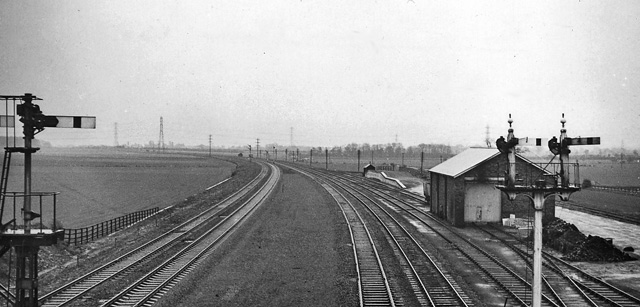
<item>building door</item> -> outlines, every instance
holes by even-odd
[[[464,216],[465,218],[465,222],[497,222],[501,221],[501,214],[500,191],[491,184],[466,184]]]

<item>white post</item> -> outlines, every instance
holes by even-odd
[[[542,255],[542,221],[544,205],[544,191],[533,191],[533,197],[535,210],[534,223],[534,252],[533,275],[533,307],[541,307],[541,277]]]

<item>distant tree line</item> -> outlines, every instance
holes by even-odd
[[[310,150],[313,149],[314,153],[324,154],[325,150],[333,157],[353,157],[357,155],[357,151],[360,150],[361,154],[369,154],[373,153],[376,157],[400,158],[404,152],[406,158],[415,157],[419,157],[423,151],[425,158],[437,158],[442,157],[447,158],[456,154],[460,151],[460,146],[453,147],[443,144],[428,144],[422,143],[415,146],[404,147],[401,143],[373,144],[365,143],[360,144],[356,143],[351,143],[343,146],[323,147],[302,146],[298,147],[283,146],[276,144],[267,144],[260,149],[272,152],[274,148],[280,153],[284,153],[286,149],[289,154],[298,150],[301,154],[308,155]]]

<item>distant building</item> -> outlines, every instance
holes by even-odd
[[[485,148],[471,148],[430,169],[430,188],[431,212],[446,220],[454,226],[461,227],[467,223],[478,222],[501,222],[502,218],[507,218],[511,214],[521,217],[533,216],[532,201],[525,196],[520,196],[514,201],[510,201],[507,196],[494,186],[504,182],[508,165],[507,155],[500,153],[497,149]],[[522,156],[516,154],[516,168],[520,174],[516,175],[516,179],[525,176],[541,178],[546,172],[538,166]],[[550,198],[545,201],[544,219],[555,217],[555,199]],[[526,178],[530,182],[535,178]]]
[[[363,176],[366,176],[366,173],[371,170],[371,171],[375,171],[376,169],[376,167],[371,164],[368,164],[364,166],[363,171]]]

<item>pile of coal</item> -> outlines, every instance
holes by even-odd
[[[627,254],[621,251],[613,245],[611,241],[597,236],[589,236],[574,249],[562,258],[569,261],[595,261],[616,262],[634,260],[636,260]]]
[[[621,251],[613,245],[611,241],[597,236],[586,236],[578,230],[576,226],[561,219],[556,218],[545,226],[543,230],[543,244],[556,250],[562,252],[565,256],[561,258],[570,261],[597,261],[616,262],[634,260],[630,255]]]
[[[556,219],[546,225],[543,229],[543,244],[563,253],[568,253],[574,249],[582,242],[586,239],[586,236],[578,230],[576,226],[561,219],[556,218]]]

